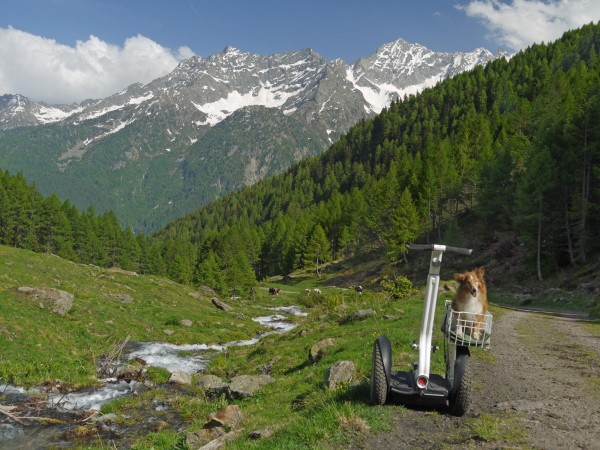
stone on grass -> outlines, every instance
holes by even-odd
[[[192,327],[193,323],[191,320],[187,319],[183,319],[180,321],[180,325],[184,327]]]
[[[241,409],[236,405],[228,405],[220,410],[209,415],[202,429],[194,432],[187,433],[186,438],[186,444],[188,448],[193,449],[205,448],[206,449],[215,449],[222,448],[226,442],[238,436],[240,432],[238,428],[244,418]]]
[[[192,449],[199,449],[208,443],[222,436],[226,433],[225,429],[220,427],[213,428],[203,428],[194,432],[188,432],[186,435],[186,442],[187,448]]]
[[[327,387],[332,391],[342,384],[352,384],[356,377],[356,365],[351,361],[344,360],[337,362],[326,371],[326,381]]]
[[[221,378],[217,376],[213,375],[203,375],[199,380],[197,384],[200,387],[206,392],[212,394],[220,394],[227,391],[228,384],[223,382]]]
[[[359,310],[345,317],[340,320],[340,324],[344,324],[349,323],[353,321],[364,320],[377,314],[376,313],[375,311],[370,309],[365,309],[367,310]]]
[[[231,311],[234,309],[233,308],[215,297],[214,296],[211,300],[211,301],[215,307],[221,310],[226,311]]]
[[[260,439],[265,439],[272,436],[277,430],[275,428],[271,427],[267,427],[267,428],[258,429],[254,430],[250,433],[248,437],[253,440]]]
[[[173,370],[169,379],[169,383],[180,384],[185,384],[187,385],[192,383],[192,375],[189,373],[179,369],[174,369],[176,370]]]
[[[18,292],[23,294],[28,298],[39,302],[40,307],[43,309],[47,309],[56,314],[63,317],[71,310],[74,298],[73,294],[68,292],[52,288],[39,288],[23,286],[17,288]]]
[[[243,419],[243,415],[241,410],[238,405],[229,405],[213,413],[210,414],[203,428],[224,427],[228,427],[232,429],[237,429]]]
[[[309,351],[308,360],[309,358],[309,363],[313,364],[317,362],[322,359],[326,352],[326,349],[335,345],[336,341],[332,338],[326,338],[319,341],[313,345]]]
[[[147,377],[147,369],[143,366],[132,364],[125,364],[125,365],[118,367],[116,371],[116,375],[117,379],[121,380],[130,381],[134,380],[137,381],[144,381]]]
[[[232,378],[227,389],[228,395],[231,399],[250,397],[263,387],[274,382],[274,379],[268,375],[243,375]]]

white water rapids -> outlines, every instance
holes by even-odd
[[[297,326],[281,314],[265,316],[256,317],[251,319],[274,331],[263,333],[251,339],[231,342],[222,344],[192,344],[178,345],[162,342],[137,342],[130,345],[130,351],[124,355],[126,361],[137,357],[144,360],[148,366],[161,367],[171,371],[179,370],[190,373],[195,373],[207,368],[210,358],[210,352],[223,351],[232,346],[244,346],[256,344],[262,337],[270,334],[288,332]],[[49,398],[50,404],[71,410],[79,409],[84,410],[99,410],[101,405],[112,399],[135,392],[144,385],[133,381],[108,382],[112,380],[105,380],[105,385],[99,388],[70,393],[65,395],[54,395]],[[298,306],[288,306],[266,309],[296,316],[307,316]]]

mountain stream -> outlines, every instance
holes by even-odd
[[[219,344],[192,344],[178,345],[162,342],[129,342],[125,348],[123,361],[139,358],[145,361],[148,366],[161,367],[171,371],[179,370],[190,373],[201,372],[207,368],[212,354],[223,351],[230,347],[254,345],[262,338],[273,333],[285,333],[298,326],[289,320],[289,316],[304,316],[308,314],[296,305],[287,307],[265,308],[278,314],[261,316],[251,319],[271,330],[260,334],[251,339]],[[133,394],[146,389],[143,383],[111,379],[102,380],[104,386],[63,394],[50,394],[38,411],[51,411],[52,417],[65,416],[67,423],[79,420],[85,420],[89,415],[99,411],[103,404],[118,397]],[[20,420],[9,420],[9,414],[2,414],[0,418],[0,449],[7,448],[18,450],[45,449],[51,446],[55,448],[65,448],[74,445],[68,440],[69,429],[73,425],[45,425],[29,420],[25,416]],[[10,406],[28,403],[42,391],[38,388],[25,389],[8,385],[0,385],[0,409],[5,404]]]

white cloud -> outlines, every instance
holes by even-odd
[[[21,94],[37,101],[44,101],[51,104],[69,103],[90,98],[101,98],[111,95],[136,82],[146,83],[165,75],[174,69],[180,60],[191,57],[194,53],[187,47],[180,48],[176,54],[145,37],[140,35],[127,39],[122,47],[109,44],[94,36],[90,36],[87,41],[77,41],[75,47],[66,46],[55,41],[9,27],[0,29],[0,94]]]
[[[514,0],[510,3],[506,3],[499,0],[472,0],[466,5],[457,7],[471,17],[482,19],[485,25],[491,32],[490,37],[509,49],[514,50],[521,50],[534,43],[550,42],[559,38],[565,31],[576,28],[588,23],[598,21],[600,17],[600,2],[596,0]]]

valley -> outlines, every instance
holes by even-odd
[[[600,325],[493,306],[495,323],[491,350],[478,350],[472,359],[475,381],[471,412],[460,418],[449,415],[444,407],[416,408],[395,403],[375,407],[368,404],[372,343],[378,335],[387,335],[394,344],[394,369],[403,371],[417,355],[409,346],[418,334],[423,296],[422,286],[400,298],[369,283],[361,294],[349,286],[332,285],[334,278],[339,284],[345,271],[330,272],[319,282],[303,274],[259,286],[253,298],[221,299],[231,309],[219,310],[202,289],[194,290],[163,279],[73,264],[59,258],[0,246],[3,264],[11,270],[0,278],[3,310],[0,326],[2,345],[2,378],[14,386],[30,386],[31,392],[3,385],[0,404],[3,409],[0,448],[45,448],[49,444],[82,448],[191,448],[208,415],[229,405],[239,406],[244,418],[228,448],[319,447],[344,448],[387,448],[408,447],[431,448],[509,445],[515,447],[563,448],[571,439],[584,446],[597,440],[597,424],[581,425],[580,407],[591,421],[595,420],[599,351],[596,344]],[[15,287],[23,285],[52,286],[74,293],[73,308],[63,317],[23,297]],[[249,396],[238,397],[206,390],[206,375],[231,383],[242,376],[267,377],[272,380]],[[112,363],[127,366],[138,375],[128,375],[108,391],[102,389],[100,366],[123,343],[122,350]],[[351,361],[357,369],[351,379],[331,389],[327,387],[327,372],[338,361]],[[473,262],[463,257],[447,268],[446,276]],[[443,356],[434,352],[432,372],[443,372]],[[357,276],[366,273],[361,265],[348,268]],[[260,439],[249,438],[259,430],[271,430]],[[181,370],[189,375],[178,382],[172,376]],[[271,286],[280,287],[278,295],[268,294]],[[438,305],[450,296],[442,291]],[[123,302],[125,292],[134,300]],[[95,303],[95,314],[87,311]]]
[[[40,107],[21,97],[0,98],[0,122],[6,124],[0,139],[0,447],[182,449],[227,443],[228,448],[531,448],[593,447],[598,440],[600,273],[600,75],[600,23],[565,32],[561,39],[478,64],[489,55],[481,50],[470,56],[439,54],[401,40],[381,47],[375,55],[348,67],[341,60],[327,61],[311,49],[262,58],[230,47],[206,60],[195,56],[182,62],[172,74],[145,85],[136,84],[108,98],[68,108],[52,123],[38,124]],[[394,369],[410,368],[418,353],[411,347],[421,324],[427,255],[410,254],[407,244],[433,242],[474,249],[472,256],[448,255],[443,262],[433,344],[442,344],[440,325],[444,301],[451,299],[455,273],[484,266],[495,323],[490,351],[473,351],[473,408],[463,417],[452,417],[445,406],[418,408],[400,404],[370,405],[373,341],[384,334],[392,342]],[[432,372],[444,372],[443,352],[433,353]],[[405,87],[394,84],[398,73],[409,77]]]

